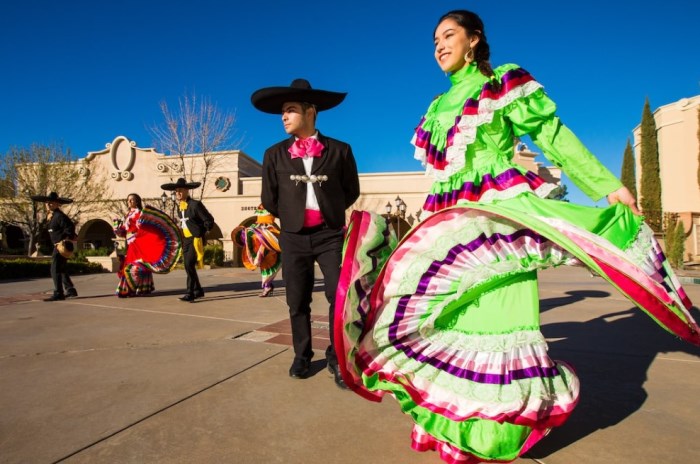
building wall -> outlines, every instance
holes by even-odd
[[[173,214],[175,204],[168,198],[164,209],[161,204],[162,184],[176,181],[180,177],[184,177],[181,166],[184,159],[187,181],[202,181],[204,173],[204,156],[195,154],[182,157],[162,155],[151,148],[140,148],[132,141],[123,136],[118,136],[102,150],[88,153],[86,160],[90,162],[91,168],[106,173],[113,199],[126,199],[129,193],[137,193],[149,204]],[[260,202],[262,168],[260,163],[241,151],[234,151],[217,152],[215,165],[209,170],[206,185],[190,192],[194,198],[202,198],[206,207],[214,216],[219,233],[214,237],[222,241],[227,254],[235,259],[237,253],[229,237],[235,227],[252,221],[255,209]],[[433,180],[421,171],[360,174],[361,195],[352,208],[373,211],[384,214],[389,206],[393,215],[397,213],[396,202],[398,196],[406,206],[403,220],[397,223],[402,233],[420,219],[422,206]],[[556,183],[560,182],[560,172],[555,169],[549,169],[534,161],[536,155],[521,143],[513,159],[525,167]],[[79,240],[83,241],[94,236],[96,227],[104,232],[104,224],[111,224],[114,213],[106,209],[92,218],[84,218],[83,224],[79,225]]]
[[[691,260],[700,260],[700,234],[697,229],[700,224],[700,188],[698,184],[698,157],[700,153],[700,143],[698,139],[698,108],[700,108],[700,95],[658,107],[653,114],[656,123],[660,169],[662,208],[665,213],[678,213],[683,220],[687,235],[686,250]],[[636,163],[637,191],[641,192],[641,124],[633,129],[635,159]]]
[[[685,98],[673,103],[660,107],[653,113],[657,130],[662,196],[662,204],[664,211],[678,212],[685,211],[700,211],[700,189],[698,185],[698,155],[700,148],[698,140],[698,109],[700,105],[700,95],[690,98]],[[633,132],[637,179],[637,189],[641,192],[641,126],[637,126]]]

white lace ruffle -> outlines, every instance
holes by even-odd
[[[426,175],[430,175],[439,181],[447,181],[449,177],[463,169],[466,164],[466,151],[469,144],[473,143],[476,138],[476,131],[479,126],[492,122],[495,111],[502,109],[516,100],[530,95],[543,87],[540,83],[533,80],[514,88],[498,99],[480,99],[477,114],[473,115],[463,115],[456,125],[458,129],[453,136],[453,142],[451,146],[446,148],[445,152],[447,165],[444,170],[440,170],[427,163],[427,152],[424,148],[416,147],[414,154],[414,158],[420,161],[426,169]],[[411,143],[415,146],[417,136],[414,134]]]

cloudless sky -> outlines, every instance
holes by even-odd
[[[122,134],[144,149],[154,145],[147,128],[163,121],[158,103],[165,100],[173,108],[181,96],[192,92],[211,99],[223,111],[235,111],[243,151],[261,162],[264,149],[285,137],[279,117],[258,112],[250,103],[250,94],[263,86],[287,86],[296,77],[308,78],[314,88],[349,92],[343,105],[320,114],[317,126],[323,133],[352,143],[360,173],[421,170],[410,144],[412,132],[433,97],[449,88],[449,81],[434,62],[432,34],[438,18],[449,9],[464,8],[477,12],[484,21],[494,66],[514,61],[532,73],[558,105],[560,117],[604,164],[619,176],[624,145],[639,121],[647,96],[653,109],[700,93],[700,2],[684,0],[509,1],[405,1],[159,0],[7,0],[0,3],[0,154],[15,146],[61,142],[79,158],[98,150]],[[571,201],[593,204],[568,182]]]

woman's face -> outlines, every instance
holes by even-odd
[[[137,208],[138,205],[137,202],[136,198],[133,196],[128,196],[127,200],[127,204],[128,208],[132,209]]]
[[[438,25],[435,32],[434,42],[435,46],[434,56],[440,68],[447,73],[452,73],[464,67],[467,63],[465,56],[471,48],[475,47],[479,40],[477,36],[468,37],[466,30],[462,27],[453,19],[447,18]]]

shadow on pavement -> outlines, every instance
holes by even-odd
[[[683,341],[665,331],[640,309],[633,307],[628,310],[608,314],[586,322],[563,322],[543,325],[541,329],[546,338],[556,340],[549,342],[549,354],[554,359],[560,359],[571,364],[580,378],[581,392],[579,403],[568,422],[560,427],[553,429],[549,436],[530,450],[526,456],[532,458],[544,458],[597,431],[619,423],[640,409],[647,399],[647,393],[644,387],[650,365],[659,353],[676,352],[686,353],[700,357],[700,348]],[[542,301],[543,310],[571,304],[584,298],[609,296],[607,292],[593,291],[578,292],[572,291],[569,298],[554,298]],[[697,321],[699,315],[696,307],[690,312]]]
[[[540,313],[544,312],[550,309],[557,308],[577,303],[577,302],[582,301],[588,298],[605,298],[611,296],[611,293],[605,291],[593,290],[583,290],[579,291],[569,291],[564,293],[570,296],[564,297],[544,299],[540,301]]]

